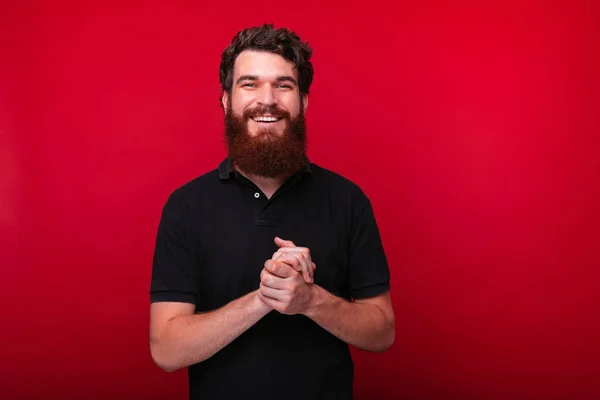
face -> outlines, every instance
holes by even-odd
[[[296,118],[307,106],[307,96],[300,96],[297,72],[293,64],[282,57],[272,53],[246,50],[240,53],[236,59],[233,74],[231,98],[226,92],[223,97],[223,105],[226,111],[230,110],[233,114],[241,117],[245,114],[252,114],[248,120],[247,131],[252,136],[257,136],[260,131],[268,131],[282,135],[290,119]]]
[[[306,143],[304,113],[307,103],[307,96],[300,96],[297,80],[297,74],[293,64],[276,54],[252,51],[243,51],[237,58],[234,66],[231,96],[225,93],[223,97],[223,104],[225,111],[226,140],[229,153],[237,167],[248,173],[264,177],[273,178],[282,177],[294,173],[305,163]]]

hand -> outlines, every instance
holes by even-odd
[[[309,284],[305,282],[301,274],[288,264],[282,262],[271,260],[267,260],[261,273],[258,293],[261,300],[273,309],[283,314],[291,315],[296,314],[304,314],[310,309],[314,295],[315,286]]]
[[[272,260],[284,262],[292,267],[297,271],[302,273],[305,282],[310,283],[314,283],[314,270],[316,269],[316,265],[312,262],[309,249],[305,247],[297,247],[292,241],[284,240],[278,237],[275,237],[275,243],[280,249],[272,255]]]

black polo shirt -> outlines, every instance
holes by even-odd
[[[264,263],[278,249],[273,240],[275,236],[292,241],[298,246],[308,247],[316,267],[314,275],[315,283],[331,293],[348,300],[374,296],[389,291],[389,269],[370,201],[358,186],[344,177],[308,161],[304,169],[293,176],[269,199],[251,182],[233,168],[230,158],[226,158],[216,169],[189,182],[173,191],[164,206],[158,230],[151,281],[151,302],[173,301],[195,303],[197,313],[214,310],[258,288]],[[274,310],[210,359],[188,367],[190,399],[352,399],[353,365],[348,345],[323,329],[310,319],[301,315],[288,316]]]

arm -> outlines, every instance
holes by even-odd
[[[380,352],[387,350],[394,343],[395,333],[395,318],[389,292],[387,263],[377,236],[372,234],[357,248],[354,254],[357,261],[353,266],[353,276],[359,277],[353,282],[355,302],[350,302],[335,296],[316,284],[308,284],[298,279],[298,273],[312,263],[309,252],[294,251],[295,243],[277,238],[276,243],[280,248],[273,260],[267,261],[261,276],[259,291],[260,299],[274,309],[285,314],[303,314],[310,318],[323,328],[344,342],[367,351]],[[364,281],[371,283],[365,289]],[[364,268],[368,264],[375,268]]]
[[[357,299],[353,303],[337,297],[315,284],[311,288],[313,292],[311,304],[304,314],[323,328],[346,343],[367,351],[382,352],[388,349],[394,341],[395,335],[395,319],[391,304],[389,292],[373,297],[365,299]]]
[[[229,303],[221,308],[207,313],[194,314],[194,305],[189,303],[171,302],[155,302],[151,304],[150,313],[150,347],[153,360],[162,369],[169,372],[206,360],[226,346],[266,315],[270,310],[258,297],[256,291]]]
[[[155,363],[165,371],[174,371],[208,359],[229,344],[252,326],[270,311],[258,298],[255,291],[232,301],[216,310],[196,314],[195,304],[198,294],[199,269],[203,267],[198,262],[201,243],[194,230],[194,225],[201,223],[193,213],[187,203],[189,197],[184,190],[177,190],[169,198],[163,209],[158,229],[153,262],[150,292],[151,298],[149,332],[150,352]]]
[[[261,280],[258,292],[260,300],[273,309],[281,313],[290,315],[297,314],[302,314],[310,318],[323,328],[335,336],[349,344],[367,351],[380,352],[387,350],[393,344],[395,333],[395,319],[390,299],[389,290],[378,295],[357,299],[352,303],[335,296],[316,284],[306,283],[298,271],[291,265],[295,263],[308,263],[305,253],[300,258],[289,255],[280,256],[277,260],[270,260],[265,263],[265,267],[261,273]]]

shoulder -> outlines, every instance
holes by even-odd
[[[320,166],[319,164],[311,163],[311,170],[316,179],[320,180],[327,185],[346,192],[355,194],[363,192],[360,186],[352,180],[345,176],[339,173],[327,168]]]
[[[213,169],[198,176],[172,189],[168,196],[164,205],[164,210],[173,214],[184,214],[195,208],[191,206],[200,204],[205,201],[207,194],[214,190],[217,186],[219,182],[219,175],[217,169]]]
[[[371,203],[369,198],[361,186],[349,178],[337,172],[314,163],[311,163],[311,168],[315,181],[322,185],[324,189],[328,191],[330,197],[334,199],[339,203],[344,203],[355,210],[359,210]]]

